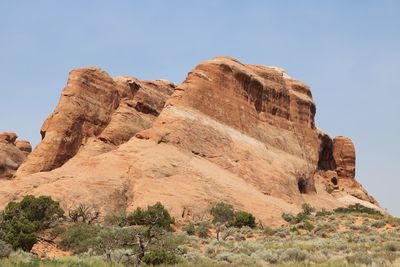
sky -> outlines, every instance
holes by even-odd
[[[188,71],[204,60],[220,55],[232,56],[245,63],[279,66],[287,70],[291,76],[303,81],[310,86],[317,106],[316,125],[333,136],[342,135],[350,137],[355,144],[357,153],[357,178],[364,186],[382,205],[395,215],[400,216],[400,178],[398,173],[400,165],[400,74],[400,1],[372,0],[338,0],[334,1],[306,0],[247,1],[223,0],[197,1],[180,0],[158,1],[154,0],[138,1],[86,1],[17,0],[0,2],[0,131],[16,131],[21,139],[29,139],[35,146],[40,140],[40,128],[43,122],[56,106],[71,69],[86,66],[99,66],[113,76],[130,75],[143,79],[168,79],[178,84],[186,77]]]

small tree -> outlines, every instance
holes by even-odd
[[[152,206],[148,206],[147,211],[139,207],[135,211],[128,215],[127,219],[128,225],[143,225],[151,227],[155,227],[156,226],[168,230],[172,230],[171,225],[175,223],[174,219],[160,202],[158,202]]]
[[[50,197],[46,196],[35,197],[30,195],[24,197],[21,202],[10,202],[1,214],[2,219],[0,221],[2,231],[6,242],[13,246],[14,249],[20,248],[26,251],[30,250],[37,240],[37,232],[47,229],[56,221],[63,216],[64,212],[60,207],[58,202],[53,201]]]
[[[210,224],[209,223],[204,221],[205,222],[200,222],[196,230],[198,236],[202,238],[206,238],[208,237],[208,233],[210,228]]]
[[[232,222],[235,216],[233,206],[222,202],[218,203],[211,209],[211,214],[213,217],[213,223],[215,224],[217,223],[228,224]]]

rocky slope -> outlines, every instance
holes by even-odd
[[[204,216],[211,205],[218,201],[229,202],[238,208],[252,212],[264,224],[278,224],[282,222],[281,212],[297,212],[302,204],[307,202],[318,208],[330,209],[358,202],[380,209],[376,202],[355,179],[355,149],[350,139],[343,137],[330,138],[326,133],[316,128],[314,118],[316,110],[309,87],[288,75],[280,68],[245,64],[229,57],[218,57],[202,63],[190,72],[184,82],[177,87],[166,80],[142,81],[132,77],[111,78],[107,73],[97,68],[84,68],[71,71],[58,106],[42,126],[42,141],[18,169],[13,180],[0,180],[0,207],[26,194],[49,195],[61,202],[66,209],[82,203],[95,205],[105,214],[113,211],[128,210],[160,201],[169,208],[177,218],[183,220]]]

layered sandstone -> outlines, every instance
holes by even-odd
[[[103,142],[118,145],[127,141],[137,132],[151,126],[152,122],[161,110],[167,97],[173,92],[174,85],[166,81],[158,81],[152,82],[142,81],[129,77],[119,77],[114,80],[104,71],[95,67],[88,67],[74,70],[70,72],[67,84],[63,91],[58,105],[53,113],[46,120],[41,129],[42,141],[30,156],[28,160],[19,168],[16,175],[21,176],[43,171],[49,171],[59,167],[76,155],[79,150],[93,138],[99,137]]]
[[[86,68],[72,71],[57,108],[42,127],[43,140],[19,169],[16,178],[11,181],[0,181],[0,204],[4,206],[9,200],[19,198],[26,194],[47,194],[60,201],[65,208],[81,203],[93,204],[101,208],[103,214],[118,210],[130,210],[160,201],[166,205],[179,220],[189,220],[206,213],[211,205],[219,201],[229,202],[238,208],[252,212],[263,224],[280,224],[282,212],[296,212],[305,201],[318,208],[330,209],[358,202],[377,208],[377,204],[356,181],[354,174],[355,162],[354,147],[343,137],[333,138],[316,128],[314,118],[316,110],[309,87],[301,82],[292,78],[284,70],[274,67],[244,64],[229,57],[219,57],[204,62],[194,68],[177,88],[168,81],[160,80],[152,82],[142,81],[132,77],[111,78],[102,70],[95,68]]]

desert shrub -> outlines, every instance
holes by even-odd
[[[391,225],[395,227],[398,226],[400,226],[400,218],[391,216],[389,216],[386,218],[386,222]]]
[[[142,259],[143,262],[149,265],[171,264],[175,264],[179,262],[177,257],[174,253],[159,249],[156,249],[146,253]]]
[[[373,227],[377,228],[381,228],[385,226],[386,224],[386,222],[381,220],[378,220],[374,222],[370,225]]]
[[[225,261],[229,263],[232,263],[233,262],[236,255],[234,253],[225,251],[226,252],[222,252],[214,257],[216,258],[215,259],[219,261]]]
[[[314,225],[310,222],[312,221],[306,220],[303,222],[303,228],[308,231],[312,231],[314,229]]]
[[[372,215],[383,216],[379,211],[372,208],[366,207],[358,203],[349,206],[345,208],[343,207],[338,208],[333,211],[336,213],[361,213],[368,214]]]
[[[356,253],[356,254],[349,256],[346,257],[346,259],[349,264],[364,264],[368,266],[372,264],[373,260],[372,260],[371,256],[368,255],[364,253]]]
[[[127,215],[126,212],[122,211],[123,212],[116,212],[108,214],[106,216],[104,219],[105,226],[106,225],[123,227],[128,225]]]
[[[206,238],[208,237],[208,233],[210,228],[210,224],[207,222],[200,222],[198,226],[197,225],[196,234],[201,238]]]
[[[0,266],[8,266],[12,267],[16,266],[23,267],[34,267],[39,266],[39,258],[35,255],[31,253],[23,251],[23,250],[12,251],[11,253],[7,258],[3,258],[0,262]]]
[[[66,231],[66,227],[62,225],[58,225],[50,229],[49,233],[50,235],[50,239],[53,240],[59,236]]]
[[[46,196],[35,197],[30,195],[24,197],[21,202],[10,202],[0,216],[2,217],[0,227],[4,233],[4,240],[8,243],[12,245],[14,249],[20,248],[26,251],[30,250],[37,240],[37,233],[50,227],[56,221],[63,216],[64,212],[60,207],[58,202],[53,201],[50,197]]]
[[[210,212],[213,217],[213,221],[212,221],[214,224],[219,223],[225,223],[229,224],[230,223],[234,220],[235,216],[233,206],[222,202],[219,203],[217,203],[213,208],[212,206],[211,212]]]
[[[321,209],[323,210],[316,212],[315,216],[319,217],[328,216],[333,214],[334,213],[330,211],[326,211],[325,209]]]
[[[293,224],[299,223],[309,219],[309,215],[314,209],[308,204],[304,204],[303,207],[303,211],[298,213],[296,216],[293,215],[289,213],[284,213],[282,214],[282,218],[287,222]]]
[[[304,261],[309,257],[309,253],[300,249],[296,248],[290,248],[286,250],[281,254],[280,259],[283,261],[294,261],[299,262]]]
[[[191,222],[184,227],[183,228],[182,230],[186,232],[189,235],[194,235],[196,232],[195,225]]]
[[[62,248],[71,249],[75,253],[81,253],[89,250],[94,248],[97,243],[96,238],[101,230],[101,227],[96,225],[90,225],[83,223],[76,223],[67,229],[61,236],[61,240],[60,245]]]
[[[249,228],[254,228],[256,225],[255,221],[255,217],[250,213],[242,211],[238,211],[234,213],[234,219],[232,223],[232,226],[240,228],[246,226],[251,227]]]
[[[394,241],[390,242],[389,242],[385,244],[385,249],[388,251],[393,251],[391,252],[399,251],[400,249],[400,243],[396,242],[392,242]]]
[[[275,234],[276,235],[281,238],[283,238],[289,235],[290,235],[290,231],[289,228],[285,227],[279,227],[281,228],[277,228]]]
[[[289,213],[284,213],[283,212],[282,217],[286,222],[291,223],[296,223],[296,217],[293,215]]]
[[[303,222],[304,221],[309,219],[308,214],[305,213],[305,212],[301,212],[297,214],[295,218],[295,223]]]
[[[252,258],[257,260],[258,259],[262,260],[266,262],[274,264],[279,262],[279,256],[275,251],[262,249],[263,250],[258,250],[252,254],[251,255]]]
[[[172,230],[171,225],[175,223],[174,219],[160,202],[158,202],[152,206],[148,206],[146,210],[139,207],[134,211],[127,216],[127,221],[128,225],[142,225],[154,227],[154,226],[162,228],[168,230]]]
[[[208,245],[205,249],[205,252],[207,256],[211,257],[215,256],[215,255],[217,251],[216,247],[213,245],[212,244]]]
[[[263,230],[263,234],[267,236],[273,236],[276,232],[277,231],[270,227],[265,227]]]
[[[313,211],[314,213],[315,209],[316,208],[313,208],[309,203],[304,203],[302,206],[303,213],[307,215],[311,215]]]
[[[8,257],[12,251],[12,246],[9,244],[8,244],[2,240],[0,240],[0,258]]]

